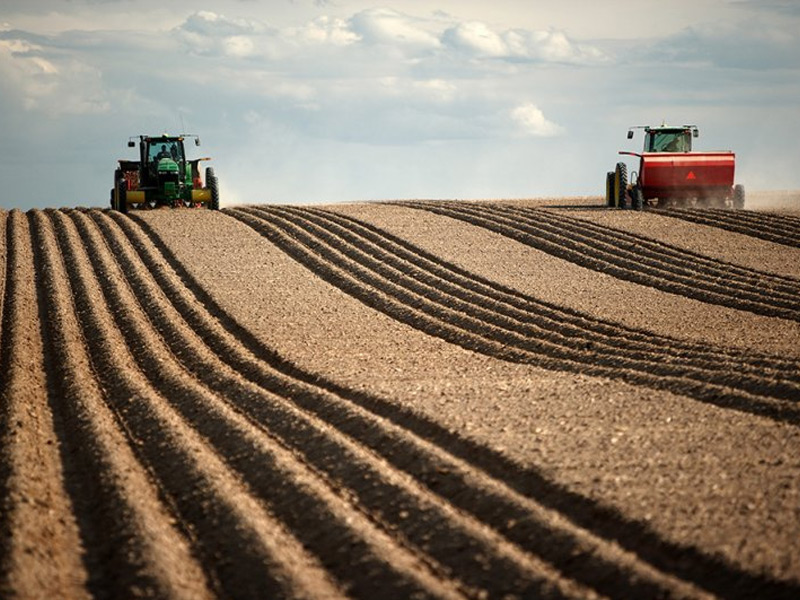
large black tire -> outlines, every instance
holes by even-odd
[[[126,215],[128,211],[127,198],[127,184],[126,179],[122,178],[117,181],[116,190],[117,188],[117,203],[116,210]]]
[[[743,184],[738,184],[734,186],[733,197],[733,205],[734,209],[743,209],[745,205],[745,192]]]
[[[211,166],[206,169],[206,186],[209,190],[211,195],[211,200],[208,208],[212,210],[219,210],[219,198],[218,181]]]
[[[606,181],[606,202],[607,206],[612,207],[616,205],[614,197],[614,172],[607,172]]]
[[[114,173],[114,186],[110,192],[110,206],[112,210],[118,210],[117,205],[116,199],[116,195],[119,185],[119,183],[122,178],[122,172],[120,169],[116,169]]]
[[[619,161],[616,166],[614,174],[614,198],[616,206],[623,209],[626,207],[626,194],[628,182],[627,168],[625,164]]]
[[[637,186],[633,187],[631,191],[631,207],[635,210],[639,211],[643,209],[644,205],[644,197],[642,189]]]

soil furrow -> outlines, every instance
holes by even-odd
[[[85,304],[72,298],[74,282],[62,260],[62,249],[54,239],[52,222],[39,211],[36,216],[47,272],[58,266],[59,275],[46,282],[48,304],[49,342],[52,347],[51,376],[54,395],[53,408],[59,419],[58,434],[62,443],[62,459],[68,472],[67,486],[76,507],[92,596],[113,598],[142,594],[146,596],[209,597],[213,596],[201,569],[193,557],[186,541],[175,527],[174,517],[161,501],[157,484],[135,454],[129,433],[107,406],[105,395],[109,392],[96,377],[91,349],[84,344],[85,329],[81,320]]]
[[[751,211],[732,211],[713,209],[677,209],[676,214],[681,215],[694,216],[717,220],[722,222],[733,223],[751,224],[761,230],[777,232],[791,235],[795,237],[800,237],[800,218],[787,215],[781,215]]]
[[[289,233],[290,241],[278,236],[273,240],[302,261],[307,261],[318,274],[325,273],[335,285],[384,312],[419,329],[470,349],[508,360],[536,365],[544,368],[616,378],[635,384],[674,391],[719,405],[794,423],[800,414],[795,402],[756,396],[749,392],[732,389],[703,380],[686,378],[684,368],[670,374],[668,365],[660,365],[659,370],[668,374],[653,374],[650,368],[641,367],[636,370],[634,361],[618,359],[616,364],[604,365],[595,360],[594,352],[587,350],[572,350],[541,339],[526,337],[494,326],[485,318],[470,316],[470,307],[451,298],[435,298],[441,294],[433,287],[420,291],[406,281],[404,274],[398,271],[380,274],[387,269],[379,263],[373,271],[353,257],[344,254],[300,227],[265,209],[237,209],[228,212],[237,216],[259,215],[251,225],[270,235],[279,227]],[[793,398],[792,383],[777,386],[761,381],[754,386],[763,394],[764,388]],[[358,255],[361,251],[350,248],[351,253]],[[296,253],[303,244],[302,256]]]
[[[0,333],[0,493],[0,596],[27,598],[64,596],[74,598],[88,597],[86,571],[80,561],[81,543],[70,500],[66,492],[55,427],[48,403],[49,393],[40,315],[42,311],[36,287],[37,276],[43,271],[35,268],[28,219],[18,210],[2,214],[0,220],[3,226],[2,300],[2,325]]]
[[[770,218],[774,218],[779,219],[781,223],[785,222],[786,226],[791,227],[795,231],[800,231],[800,216],[785,214],[762,213],[754,212],[753,214],[757,217],[760,215],[764,215]]]
[[[460,596],[452,585],[438,580],[420,559],[408,553],[351,506],[348,496],[340,496],[318,479],[318,472],[296,459],[305,446],[319,447],[314,438],[326,439],[326,432],[315,432],[306,424],[301,423],[302,416],[282,408],[285,402],[246,381],[211,352],[200,337],[190,329],[133,255],[133,250],[121,244],[122,234],[106,223],[102,228],[131,285],[134,295],[147,310],[149,320],[183,365],[172,365],[167,349],[158,351],[159,344],[149,343],[136,353],[138,362],[145,364],[158,360],[164,367],[150,376],[156,386],[177,399],[172,402],[188,422],[215,445],[253,490],[269,504],[271,511],[287,525],[306,548],[315,552],[322,564],[344,583],[349,593],[359,597],[369,597],[379,593],[374,582],[381,581],[380,593],[402,597],[421,593],[441,597]],[[356,457],[330,453],[324,448],[316,451],[319,456],[346,466],[360,477],[362,470]],[[270,429],[288,427],[295,429],[295,449],[289,450],[281,443],[275,444],[280,435]],[[122,327],[131,341],[149,335],[138,329],[142,326],[129,321]],[[191,379],[196,378],[220,395],[215,398]],[[258,421],[249,417],[253,412],[272,415],[270,419]],[[347,549],[347,560],[342,560],[343,547]],[[108,289],[109,295],[118,296],[118,291]],[[120,298],[128,307],[133,300]],[[378,469],[373,474],[377,479],[382,469]],[[134,307],[127,314],[136,314]],[[382,490],[384,499],[388,490]]]
[[[558,578],[551,568],[527,557],[480,524],[449,510],[411,479],[394,471],[390,465],[341,435],[326,422],[304,415],[289,403],[277,404],[264,395],[262,391],[225,376],[218,366],[213,378],[206,378],[207,385],[234,393],[237,406],[315,466],[316,470],[365,506],[376,521],[386,524],[388,530],[400,534],[421,551],[430,555],[476,594],[488,587],[498,592],[527,594],[534,593],[555,597],[586,594],[569,585],[554,586],[547,578],[557,582]],[[274,380],[280,375],[261,369],[255,357],[243,355],[241,349],[227,347],[216,350],[225,356],[239,355],[237,362],[245,362],[240,368],[260,385],[294,397],[305,395],[310,403],[334,402],[319,390],[305,389],[298,382]],[[177,313],[163,315],[159,320],[159,328],[173,329]],[[208,367],[201,362],[190,366],[201,379]],[[176,347],[197,346],[184,336],[175,340]],[[149,294],[144,284],[134,287],[139,296]],[[202,352],[198,349],[191,353],[194,358]],[[388,589],[384,578],[382,594]],[[203,337],[208,341],[210,336],[205,330]]]
[[[235,340],[272,367],[296,381],[296,385],[305,384],[329,390],[359,412],[365,410],[374,418],[399,428],[400,435],[392,440],[384,426],[370,428],[369,421],[356,418],[338,404],[327,404],[319,401],[318,396],[295,388],[284,393],[310,413],[316,414],[367,446],[378,444],[372,449],[442,494],[463,510],[472,513],[511,537],[522,528],[520,546],[524,548],[539,544],[541,554],[558,565],[551,542],[553,533],[525,538],[526,528],[536,522],[529,516],[514,524],[504,517],[512,512],[501,496],[486,504],[473,502],[476,492],[462,488],[460,469],[436,468],[436,463],[417,458],[418,454],[409,454],[413,449],[413,439],[402,433],[409,431],[469,465],[474,465],[512,491],[522,495],[523,501],[539,503],[549,511],[566,516],[589,532],[595,532],[647,560],[661,570],[698,583],[703,587],[725,597],[746,597],[766,592],[776,597],[792,597],[797,591],[791,584],[752,574],[691,547],[674,544],[656,534],[643,522],[629,520],[613,509],[608,509],[553,482],[531,465],[523,467],[486,446],[455,433],[416,412],[373,395],[347,388],[318,374],[308,372],[285,360],[234,321],[200,285],[147,223],[142,218],[135,218],[141,229],[132,227],[130,220],[111,213],[142,255],[149,268],[186,316],[196,309],[195,296],[212,316]],[[591,556],[566,552],[562,570],[580,580],[595,571],[585,563]],[[179,291],[163,275],[164,259],[179,277],[178,287],[187,286],[193,299],[186,302]],[[147,260],[147,246],[140,238],[142,229],[159,254],[154,262]],[[193,328],[213,346],[213,337],[202,323],[190,319]],[[227,360],[233,353],[214,349]],[[613,587],[613,578],[604,583]]]
[[[677,344],[672,340],[656,337],[646,344],[638,343],[634,331],[630,342],[625,328],[616,327],[611,335],[605,335],[592,328],[575,326],[563,319],[548,318],[546,314],[532,299],[521,308],[515,297],[484,285],[472,278],[464,277],[440,264],[426,259],[420,252],[401,245],[353,220],[327,212],[306,209],[274,208],[278,212],[298,215],[327,229],[357,250],[348,254],[357,261],[359,253],[365,253],[379,262],[373,263],[373,270],[386,272],[382,265],[390,265],[397,271],[387,273],[391,277],[412,278],[439,292],[443,292],[466,303],[461,310],[503,328],[527,336],[545,339],[559,346],[581,351],[591,348],[593,354],[592,361],[615,366],[626,366],[619,358],[635,361],[628,366],[664,374],[673,373],[761,393],[783,393],[783,397],[791,399],[800,395],[800,389],[795,385],[774,385],[774,379],[800,383],[800,364],[783,360],[779,357],[751,357],[706,349],[691,348],[686,344]],[[474,312],[471,306],[479,306],[489,312]],[[336,238],[328,238],[329,243],[337,244]]]
[[[709,210],[672,209],[654,211],[661,215],[710,226],[793,247],[800,247],[800,226],[791,217],[746,211],[737,211],[731,214],[725,211]]]
[[[695,260],[711,259],[728,266],[733,265],[738,269],[744,269],[744,273],[766,273],[795,285],[800,281],[800,267],[793,258],[800,256],[800,248],[787,247],[762,239],[683,219],[673,218],[656,210],[638,211],[611,211],[604,207],[597,206],[574,212],[564,209],[547,209],[550,213],[568,215],[589,223],[618,230],[660,243],[687,253]]]
[[[202,332],[202,337],[223,357],[261,386],[257,388],[223,374],[217,365],[213,377],[204,376],[204,363],[197,357],[205,352],[195,346],[186,365],[211,387],[231,393],[236,397],[235,407],[262,425],[310,463],[316,465],[317,473],[336,480],[335,488],[344,486],[349,490],[344,497],[355,497],[371,508],[376,520],[387,524],[390,531],[413,537],[412,527],[419,529],[416,535],[427,535],[427,551],[448,560],[447,551],[451,551],[455,569],[460,561],[457,555],[465,555],[469,549],[491,555],[492,547],[477,548],[456,525],[448,526],[440,521],[453,517],[433,515],[434,509],[422,505],[401,488],[409,484],[392,474],[390,467],[354,448],[340,437],[323,422],[310,420],[290,404],[265,397],[263,388],[290,396],[307,395],[313,403],[321,401],[320,390],[305,389],[302,383],[293,381],[270,369],[265,369],[256,358],[237,346],[234,340],[227,340],[217,332],[208,317],[197,314],[193,320]],[[465,579],[485,578],[491,574],[481,573],[477,565],[472,565],[477,571],[467,567]],[[172,329],[175,321],[166,313],[156,326],[163,330]],[[383,508],[388,497],[403,502],[402,507]],[[448,548],[434,547],[443,542],[452,545]],[[175,291],[170,289],[169,298],[174,301]],[[146,293],[146,289],[137,285],[137,292]],[[176,343],[183,344],[187,340],[177,337]],[[505,585],[511,585],[506,572]],[[177,334],[167,332],[167,338]],[[383,594],[387,591],[384,581]]]
[[[800,286],[800,280],[794,278],[752,269],[706,256],[693,251],[640,235],[547,210],[521,207],[511,207],[491,204],[492,210],[524,219],[526,223],[547,223],[558,231],[567,232],[573,237],[579,237],[587,243],[607,248],[612,252],[621,252],[621,249],[635,248],[631,257],[656,267],[667,262],[672,272],[685,274],[691,278],[721,280],[748,288],[762,288],[766,282],[770,284],[770,293],[777,296],[788,295],[792,297],[796,295]]]
[[[492,215],[490,211],[430,202],[398,202],[398,204],[456,218],[490,230],[583,267],[664,291],[681,295],[705,302],[752,312],[758,314],[800,321],[800,312],[796,303],[788,299],[765,296],[758,290],[746,291],[737,287],[731,288],[725,286],[723,281],[710,287],[709,283],[675,274],[670,272],[668,265],[655,271],[646,268],[635,260],[623,260],[611,253],[603,253],[594,249],[586,249],[569,238],[557,233],[547,233],[509,218]]]
[[[124,425],[138,456],[161,487],[161,495],[178,517],[179,525],[191,540],[193,549],[220,595],[231,597],[298,597],[339,596],[338,591],[299,545],[250,493],[250,489],[226,468],[223,460],[172,408],[169,402],[154,389],[143,372],[137,368],[133,352],[157,339],[126,339],[115,321],[128,306],[106,301],[89,253],[106,256],[109,251],[98,246],[84,246],[73,222],[60,211],[53,218],[77,301],[85,307],[81,323],[101,380],[116,416]],[[157,372],[163,367],[157,361],[147,365],[147,371]],[[120,274],[104,273],[115,278],[114,285],[125,287]]]
[[[441,509],[440,504],[411,480],[396,475],[386,463],[359,449],[338,434],[325,423],[305,416],[288,402],[280,404],[265,396],[260,388],[249,387],[234,377],[226,376],[217,365],[213,378],[203,377],[209,368],[196,358],[204,352],[197,347],[186,362],[199,378],[204,379],[209,386],[228,391],[236,397],[235,405],[305,457],[320,472],[335,481],[335,487],[348,489],[347,496],[355,497],[370,510],[376,520],[388,524],[389,531],[398,532],[436,559],[442,559],[453,572],[470,586],[480,587],[502,580],[508,591],[520,586],[529,591],[541,577],[534,571],[518,572],[503,555],[546,573],[552,569],[536,564],[512,549],[502,551],[503,541],[492,540],[493,535],[475,523]],[[319,390],[304,390],[292,381],[276,382],[277,374],[263,371],[249,376],[265,386],[284,394],[321,395]],[[166,310],[158,319],[158,329],[167,330],[166,338],[175,337],[175,347],[198,346],[200,342],[174,331],[177,313]],[[225,357],[238,356],[236,362],[245,362],[243,370],[258,371],[260,367],[254,357],[242,356],[242,350],[229,345],[216,350]],[[144,281],[134,287],[139,298],[152,295]],[[202,326],[204,339],[209,343],[211,336],[220,337],[205,322]],[[472,557],[483,556],[482,563],[473,562]],[[394,504],[387,505],[387,498],[394,498]],[[132,272],[130,265],[126,265],[126,272]],[[547,590],[548,583],[540,588]],[[118,256],[123,254],[121,247]]]
[[[568,239],[570,247],[579,253],[611,259],[648,275],[666,276],[682,284],[691,284],[701,290],[717,294],[734,294],[756,302],[769,301],[783,307],[796,307],[794,300],[800,292],[800,281],[794,279],[748,269],[713,259],[640,236],[582,220],[541,210],[488,205],[485,210],[470,206],[464,208],[480,216],[487,212],[509,224],[517,224],[526,230],[555,240]]]
[[[494,302],[494,308],[508,310],[508,315],[546,327],[559,327],[562,333],[579,337],[599,338],[608,345],[622,349],[639,350],[647,353],[669,349],[672,354],[671,360],[688,357],[693,363],[709,361],[735,363],[737,368],[750,369],[760,373],[776,369],[790,380],[800,382],[800,373],[796,373],[798,365],[796,361],[786,360],[779,356],[696,343],[654,334],[648,331],[630,328],[613,322],[600,320],[590,315],[546,302],[472,273],[364,221],[328,210],[306,207],[298,210],[323,217],[355,232],[362,237],[418,267],[422,273],[428,272]],[[416,269],[408,273],[414,277]]]
[[[469,550],[473,545],[458,530],[437,523],[441,518],[431,519],[431,509],[421,510],[415,505],[420,503],[397,486],[382,490],[391,471],[386,465],[376,464],[377,468],[370,468],[366,461],[370,458],[352,447],[343,455],[342,440],[335,439],[331,431],[314,432],[311,428],[296,429],[296,416],[278,413],[269,415],[274,409],[257,400],[247,405],[249,412],[254,415],[262,415],[259,420],[266,421],[273,432],[281,436],[316,463],[324,461],[319,467],[342,485],[346,486],[365,504],[372,507],[382,521],[388,521],[411,540],[442,559],[442,552],[453,555],[448,567],[461,570],[457,573],[468,581],[477,577],[483,578],[482,586],[491,585],[490,590],[501,591],[498,582],[503,581],[507,592],[514,592],[514,585],[530,585],[533,581],[522,581],[518,583],[511,579],[513,572],[497,572],[492,555],[497,551],[490,548],[483,548],[480,552],[483,564],[473,564],[468,554],[479,549]],[[370,442],[372,448],[386,452],[387,448],[394,448],[399,444],[383,431],[386,426],[368,422],[355,422],[356,415],[334,409],[326,419],[328,423],[348,424],[348,428],[362,437],[371,430],[381,437]],[[318,413],[324,404],[335,406],[336,399],[327,398],[318,391],[298,389],[299,383],[287,383],[294,386],[293,396],[297,402],[304,396],[302,403],[314,407]],[[419,461],[430,463],[431,459],[417,450],[409,457],[409,447],[413,451],[415,443],[405,442],[403,452],[395,454],[406,462],[415,464]],[[557,533],[547,528],[535,536],[530,535],[521,537],[537,539],[546,536],[552,544]],[[639,583],[628,592],[652,593],[654,588],[647,588],[649,584]],[[388,496],[401,501],[388,512],[380,507],[385,504]],[[619,567],[612,564],[608,566],[594,565],[595,577],[602,566],[604,574]],[[236,392],[238,406],[242,405],[248,396],[245,389]],[[443,466],[439,461],[423,472],[429,474],[441,471]],[[568,551],[562,561],[580,562]],[[470,504],[486,495],[473,492]],[[269,378],[269,373],[259,377],[257,373],[249,376],[255,380]],[[235,353],[235,349],[223,350],[226,358]],[[274,387],[274,382],[260,381],[263,385]],[[207,342],[211,336],[205,330],[202,335]],[[621,581],[616,581],[617,591],[625,584]],[[163,325],[173,322],[166,314]],[[319,448],[317,458],[313,456],[315,447]],[[516,591],[522,593],[531,593],[523,588]],[[229,386],[230,382],[219,382],[223,386]],[[353,466],[357,467],[354,473],[349,473]],[[255,365],[248,367],[249,371],[254,371]],[[496,512],[497,502],[491,504]],[[441,548],[435,547],[444,542],[445,546]],[[170,290],[170,299],[176,295]],[[198,370],[203,371],[202,365],[198,365]],[[495,514],[494,521],[498,520],[499,515]],[[368,481],[366,488],[363,479]],[[583,573],[583,578],[590,577]]]

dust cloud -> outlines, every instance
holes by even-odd
[[[753,210],[769,210],[795,212],[800,214],[800,190],[792,190],[752,191],[748,190],[746,194],[746,199],[745,208]]]

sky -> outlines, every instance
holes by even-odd
[[[0,209],[107,205],[117,159],[136,159],[137,151],[126,147],[130,136],[184,133],[200,134],[202,147],[188,146],[189,157],[209,156],[220,183],[222,205],[266,203],[313,203],[412,198],[468,199],[603,195],[606,171],[613,170],[620,150],[641,150],[642,138],[625,139],[631,125],[696,124],[700,129],[696,150],[733,150],[737,155],[736,180],[750,190],[800,190],[800,0],[609,0],[602,2],[576,0],[213,0],[0,0]]]

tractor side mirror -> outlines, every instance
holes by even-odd
[[[129,140],[127,144],[128,147],[130,148],[134,148],[135,146],[135,142],[130,140]]]
[[[201,144],[200,138],[198,137],[196,137],[195,140],[195,144],[196,146],[200,146]]]
[[[693,129],[692,134],[694,138],[700,137],[699,136],[699,130],[697,129]]]
[[[634,132],[631,130],[630,129],[627,133],[627,139],[632,139],[634,135]]]

